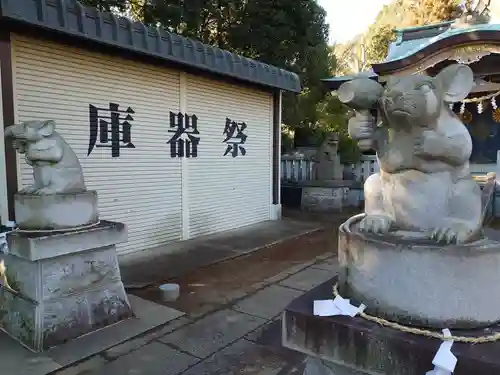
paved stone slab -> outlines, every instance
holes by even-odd
[[[280,285],[304,291],[308,291],[328,280],[335,276],[335,272],[320,269],[316,268],[308,268],[284,280],[279,283]]]
[[[320,359],[315,357],[307,357],[305,363],[304,374],[309,375],[365,375],[366,373],[362,372],[352,369],[336,364],[326,361]]]
[[[101,356],[97,355],[74,366],[68,367],[64,369],[53,374],[54,375],[85,375],[97,369],[108,362]]]
[[[199,320],[176,331],[160,339],[160,341],[174,345],[182,350],[200,358],[205,358],[234,341],[242,337],[249,332],[255,329],[266,322],[266,320],[246,314],[237,312],[230,310],[222,310]]]
[[[88,335],[86,335],[62,345],[51,349],[46,352],[54,361],[64,366],[84,359],[115,346],[146,332],[177,318],[185,314],[177,310],[164,306],[133,296],[129,295],[130,301],[136,318],[129,319],[103,329]]]
[[[302,292],[277,285],[272,285],[259,291],[255,294],[237,303],[233,308],[234,310],[257,316],[263,318],[270,319],[281,313],[290,302],[302,294]]]
[[[254,342],[261,345],[274,347],[281,348],[282,346],[281,342],[282,340],[281,334],[282,330],[282,321],[281,316],[269,321],[243,337],[247,340]]]
[[[22,346],[16,341],[2,331],[0,333],[0,374],[5,375],[45,375],[54,371],[61,367],[59,364],[54,361],[44,353],[34,353]]]
[[[164,344],[157,342],[153,342],[141,348],[117,359],[88,374],[89,375],[176,375],[185,370],[196,363],[200,360],[180,352]]]
[[[317,256],[316,259],[319,260],[324,260],[331,259],[335,257],[336,259],[337,255],[335,252],[329,252],[322,255]]]
[[[309,267],[314,264],[316,261],[315,259],[310,261],[298,264],[295,265],[271,277],[264,280],[265,283],[270,284],[276,283],[280,281]]]
[[[286,359],[269,349],[246,340],[242,339],[220,351],[186,371],[183,375],[230,375],[241,374],[278,375],[287,364]]]
[[[152,341],[164,336],[191,322],[188,318],[180,317],[170,322],[165,326],[160,328],[134,339],[125,342],[119,345],[113,347],[104,352],[104,356],[108,359],[114,359],[137,349],[144,346]]]
[[[333,261],[325,261],[318,263],[316,263],[311,266],[312,268],[316,268],[324,270],[329,271],[332,273],[332,277],[333,276],[338,273],[338,261],[334,260],[336,261],[331,260]]]

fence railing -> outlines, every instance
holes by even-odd
[[[281,161],[281,179],[283,180],[296,182],[313,180],[313,169],[314,161],[305,158],[301,155],[283,155]]]
[[[301,182],[302,181],[309,181],[314,179],[313,172],[314,161],[307,159],[302,155],[282,155],[281,164],[281,179],[285,181]],[[375,155],[363,155],[359,163],[350,165],[344,165],[344,169],[348,168],[351,172],[355,181],[363,182],[372,174],[378,171],[378,164]]]
[[[361,182],[365,182],[370,175],[379,171],[378,163],[375,155],[363,155],[359,163],[348,166],[353,169],[351,169],[355,180]]]

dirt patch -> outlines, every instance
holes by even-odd
[[[216,309],[263,287],[263,281],[291,268],[310,261],[321,255],[329,253],[333,256],[337,253],[338,225],[345,219],[345,215],[325,225],[324,229],[256,251],[247,255],[196,270],[178,278],[169,279],[164,281],[180,284],[181,295],[176,302],[162,302],[159,297],[157,285],[143,290],[139,290],[132,292],[140,297],[170,306],[194,316],[200,315]]]

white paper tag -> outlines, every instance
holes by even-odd
[[[362,304],[358,307],[351,304],[349,299],[345,299],[337,295],[334,300],[318,300],[314,301],[313,306],[313,314],[316,316],[332,316],[341,315],[353,317],[364,310],[366,306]]]
[[[445,340],[440,346],[432,362],[434,369],[426,373],[426,375],[451,375],[454,371],[457,363],[457,359],[455,355],[451,352],[451,348],[453,344],[453,340]],[[451,333],[449,329],[445,329],[441,332],[443,332],[444,337],[451,337]]]

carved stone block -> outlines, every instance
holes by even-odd
[[[98,197],[96,191],[84,191],[82,192],[53,194],[49,195],[29,194],[16,194],[14,204],[16,216],[16,221],[19,228],[25,230],[55,230],[66,229],[95,224],[99,221],[98,208]]]
[[[315,212],[325,212],[340,211],[347,203],[347,195],[350,188],[344,187],[303,187],[301,205],[302,209]]]
[[[33,261],[61,256],[78,252],[82,252],[101,247],[113,245],[127,241],[127,229],[124,224],[116,222],[111,222],[102,220],[99,224],[90,228],[60,232],[48,232],[30,233],[18,231],[10,233],[7,237],[8,246],[10,254]]]
[[[57,254],[62,253],[58,249],[70,249],[86,234],[82,231],[41,235],[14,233],[8,235],[9,241],[19,253],[45,255],[31,259],[11,254],[2,255],[6,268],[6,278],[14,292],[6,288],[0,289],[0,326],[13,337],[35,351],[40,351],[133,316],[121,279],[115,244],[110,243],[111,239],[124,240],[124,225],[120,223],[105,222],[100,224],[100,230],[90,229],[93,248],[83,245],[84,251],[80,249],[57,256],[50,256],[48,249],[49,243],[53,246],[52,250]],[[21,244],[32,248],[22,251]]]

